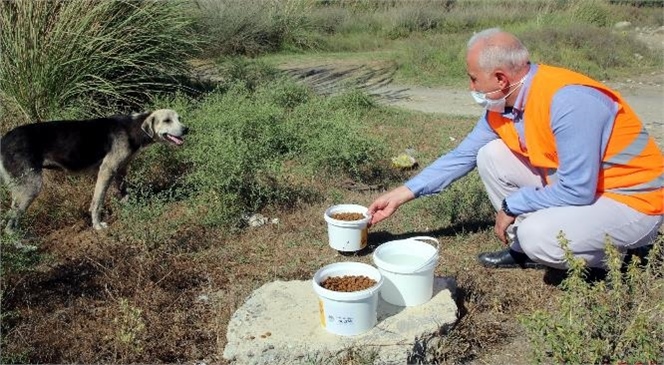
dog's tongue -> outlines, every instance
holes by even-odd
[[[180,145],[184,143],[183,139],[180,138],[169,134],[166,134],[166,138],[170,140],[172,142],[177,145]]]

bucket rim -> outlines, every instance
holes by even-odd
[[[405,274],[416,274],[428,271],[434,269],[438,263],[439,255],[439,249],[438,240],[432,237],[423,236],[419,236],[406,239],[389,241],[378,246],[374,251],[372,255],[373,261],[379,270],[383,270],[394,273]],[[381,253],[393,247],[405,244],[406,243],[421,245],[425,245],[434,249],[433,254],[426,258],[421,266],[403,266],[390,263],[385,261],[380,257]],[[424,242],[425,240],[434,241],[436,246],[426,242]]]
[[[376,295],[379,291],[384,281],[383,276],[377,268],[366,263],[350,261],[343,262],[338,262],[326,265],[317,270],[312,279],[312,283],[314,290],[318,295],[332,300],[343,301],[359,301]],[[336,266],[345,266],[358,269],[369,270],[374,275],[364,274],[377,281],[376,284],[369,288],[358,291],[350,292],[340,292],[327,289],[321,286],[319,283],[320,276],[326,271],[333,269]],[[352,273],[349,275],[358,275]]]
[[[371,219],[371,216],[368,212],[368,208],[364,206],[357,204],[337,204],[329,207],[324,213],[324,218],[327,223],[342,227],[362,227],[368,224]],[[346,221],[335,219],[331,217],[333,211],[340,211],[342,210],[347,211],[353,213],[361,213],[364,217],[363,219],[352,221]]]

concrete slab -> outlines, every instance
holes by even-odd
[[[244,304],[234,313],[229,322],[227,333],[227,344],[222,355],[232,364],[289,364],[314,363],[337,356],[352,348],[373,353],[378,364],[404,364],[416,344],[416,338],[423,338],[455,323],[458,317],[458,309],[453,297],[456,287],[455,279],[448,277],[436,277],[434,281],[434,295],[428,303],[414,307],[400,307],[391,305],[378,298],[378,323],[372,330],[357,336],[340,336],[329,333],[320,324],[318,304],[318,297],[312,287],[312,281],[278,281],[266,284],[254,291]]]

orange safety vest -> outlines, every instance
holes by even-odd
[[[557,169],[559,164],[555,140],[550,124],[551,116],[550,108],[555,93],[561,88],[568,85],[585,85],[599,90],[616,102],[619,106],[600,169],[596,194],[613,199],[646,214],[653,215],[664,214],[664,157],[652,137],[649,136],[636,114],[618,93],[584,75],[565,69],[544,65],[539,65],[526,96],[523,119],[527,150],[523,150],[520,145],[517,131],[511,119],[505,118],[498,112],[487,112],[487,120],[493,129],[512,151],[528,158],[533,166],[545,169]]]

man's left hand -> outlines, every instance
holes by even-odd
[[[509,216],[503,211],[499,210],[496,215],[496,219],[494,229],[496,235],[506,246],[508,243],[506,232],[507,228],[514,222],[516,218]]]

